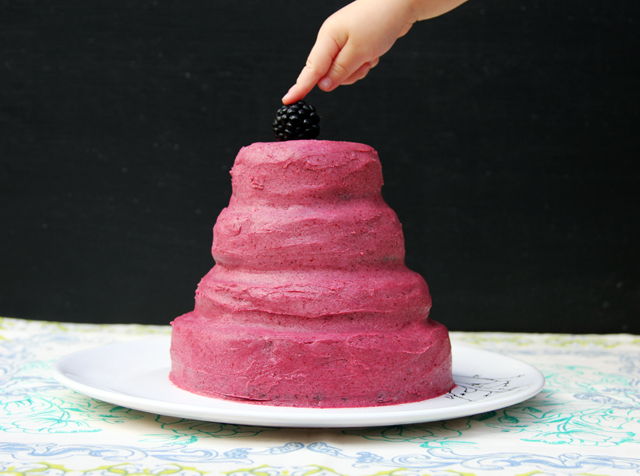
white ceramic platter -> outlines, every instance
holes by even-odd
[[[120,406],[157,414],[206,421],[257,426],[324,428],[366,427],[396,425],[445,420],[473,415],[499,409],[522,402],[536,395],[544,387],[544,378],[540,372],[529,364],[509,357],[483,350],[457,345],[453,345],[453,375],[456,386],[450,393],[437,398],[415,403],[374,407],[334,409],[315,409],[260,405],[227,401],[195,395],[177,388],[169,381],[170,361],[169,351],[170,337],[166,336],[99,347],[77,352],[62,358],[54,364],[53,375],[60,383],[82,394]]]

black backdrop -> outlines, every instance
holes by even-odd
[[[640,332],[640,255],[638,215],[640,133],[638,3],[627,0],[505,1],[472,0],[444,17],[418,24],[386,55],[367,80],[328,94],[315,90],[308,98],[323,115],[321,139],[367,142],[379,151],[385,177],[384,196],[404,224],[408,265],[427,279],[434,299],[432,316],[454,330],[558,332]],[[302,67],[322,20],[345,3],[340,1],[248,0],[1,0],[0,8],[0,316],[66,321],[165,323],[192,308],[196,284],[213,264],[210,252],[212,225],[231,195],[229,171],[238,149],[253,142],[272,140],[270,125],[280,100]]]

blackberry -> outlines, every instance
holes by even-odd
[[[320,118],[314,107],[301,100],[296,103],[289,105],[284,105],[278,109],[275,120],[273,124],[273,131],[277,140],[282,141],[304,139],[314,139],[319,136],[320,128],[319,124]]]

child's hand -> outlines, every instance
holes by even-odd
[[[295,84],[283,98],[283,103],[288,104],[298,101],[308,94],[316,84],[324,91],[330,91],[342,84],[351,84],[364,77],[378,63],[379,57],[388,51],[397,39],[408,32],[416,18],[411,16],[411,10],[407,8],[405,0],[357,0],[332,15],[323,24],[305,66]]]
[[[282,99],[284,104],[291,104],[305,97],[317,83],[323,91],[331,91],[340,85],[351,84],[365,77],[371,68],[377,65],[380,57],[392,47],[396,40],[406,34],[416,21],[439,15],[461,4],[465,0],[356,0],[332,15],[323,24],[305,66],[294,85]]]

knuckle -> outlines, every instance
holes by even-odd
[[[334,77],[342,77],[349,76],[349,72],[342,64],[338,63],[333,63],[331,69]]]

